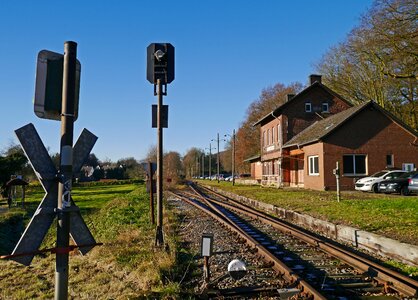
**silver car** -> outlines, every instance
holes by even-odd
[[[413,193],[418,193],[418,174],[415,174],[414,176],[409,179],[408,184],[408,190]]]

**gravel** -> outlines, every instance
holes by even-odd
[[[250,251],[251,249],[236,236],[223,227],[217,222],[193,206],[173,197],[169,197],[168,202],[171,207],[176,209],[180,217],[180,225],[178,230],[178,234],[183,247],[187,249],[195,255],[194,264],[197,268],[196,270],[189,268],[188,272],[190,276],[185,276],[182,286],[188,290],[198,294],[204,294],[205,290],[203,275],[203,258],[200,257],[201,238],[203,233],[210,233],[214,235],[213,244],[213,249],[214,255],[210,257],[209,262],[210,268],[211,290],[222,289],[228,289],[240,287],[270,287],[279,289],[284,287],[284,283],[267,264],[255,254]],[[242,279],[238,280],[232,279],[227,270],[229,262],[235,259],[238,259],[244,262],[247,268],[247,273]],[[258,294],[255,299],[276,299],[273,297],[265,296],[261,298]],[[250,296],[243,299],[252,299]]]

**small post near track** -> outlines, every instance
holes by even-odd
[[[337,160],[336,164],[336,168],[333,171],[334,176],[335,174],[336,180],[336,184],[337,198],[337,202],[340,202],[341,198],[340,187],[340,172],[339,163]]]
[[[201,241],[201,255],[204,260],[203,269],[204,285],[208,285],[210,281],[210,274],[209,259],[213,252],[213,234],[209,233],[203,233]]]
[[[37,116],[44,119],[61,120],[60,167],[57,171],[33,124],[28,124],[14,131],[34,171],[46,193],[12,253],[4,257],[29,266],[33,259],[34,255],[45,252],[56,253],[55,290],[55,299],[60,300],[68,298],[68,274],[69,252],[77,248],[83,255],[89,252],[94,246],[98,245],[81,216],[80,211],[71,198],[72,180],[73,174],[79,173],[98,138],[85,128],[73,148],[73,133],[74,123],[77,118],[81,66],[76,57],[77,43],[70,41],[64,43],[64,55],[45,50],[40,51],[38,55],[34,109]],[[56,216],[58,220],[56,248],[38,250],[45,236]],[[69,245],[70,234],[75,245]]]
[[[163,131],[164,123],[163,119],[168,120],[168,106],[164,114],[163,95],[167,95],[167,84],[172,82],[174,79],[174,47],[168,43],[152,43],[147,48],[147,80],[154,85],[154,96],[157,96],[157,112],[156,116],[157,140],[157,220],[155,244],[158,248],[164,246],[163,229]]]

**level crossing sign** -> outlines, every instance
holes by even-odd
[[[57,205],[58,185],[60,181],[60,175],[56,169],[33,124],[28,124],[14,131],[20,143],[46,193],[21,237],[9,258],[26,266],[30,265],[57,213]],[[79,209],[71,198],[71,206],[63,209],[70,210],[70,235],[80,252],[84,255],[90,251],[97,243],[88,228],[81,215]],[[80,172],[82,166],[88,157],[94,145],[97,140],[96,136],[86,129],[84,129],[81,134],[76,143],[73,150],[73,174]]]

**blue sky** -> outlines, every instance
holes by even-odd
[[[78,42],[78,57],[82,66],[79,114],[74,133],[75,140],[83,128],[87,128],[99,137],[93,151],[99,158],[115,160],[126,157],[144,158],[151,145],[157,144],[156,130],[151,127],[151,105],[156,103],[152,86],[146,79],[146,47],[152,42],[170,42],[176,50],[176,78],[168,87],[168,93],[163,102],[169,105],[169,128],[164,130],[164,151],[178,151],[182,156],[190,147],[206,148],[218,132],[223,135],[237,129],[244,118],[248,105],[260,95],[262,89],[280,82],[286,84],[297,81],[307,84],[308,75],[315,71],[314,65],[330,47],[342,41],[371,5],[371,0],[317,0],[284,1],[274,0],[246,1],[225,0],[201,1],[17,1],[0,1],[0,35],[2,40],[0,50],[0,99],[1,103],[0,132],[0,150],[16,140],[14,130],[29,123],[34,124],[45,144],[53,152],[59,152],[60,122],[36,118],[33,109],[33,102],[37,53],[43,49],[62,53],[64,41],[71,40]]]

